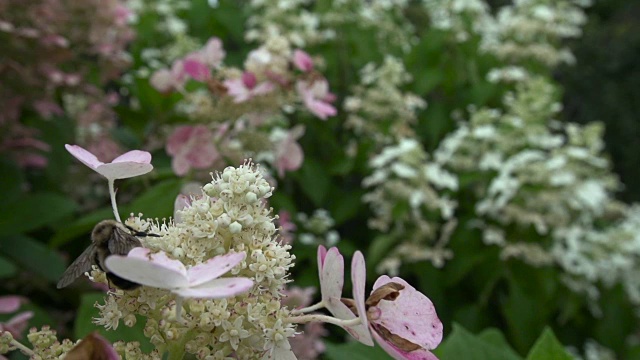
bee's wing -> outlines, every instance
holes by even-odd
[[[62,276],[57,285],[58,289],[68,286],[70,284],[78,277],[82,274],[91,270],[91,267],[95,260],[94,260],[96,252],[96,246],[92,243],[65,271]]]
[[[109,239],[108,246],[110,254],[115,255],[127,255],[131,249],[142,246],[141,242],[134,236],[130,234],[126,231],[117,227],[113,229],[112,237]]]

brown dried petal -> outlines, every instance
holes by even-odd
[[[355,301],[353,299],[345,298],[341,298],[341,302],[347,306],[357,317],[358,315],[358,313]]]
[[[69,351],[65,357],[65,360],[109,360],[118,359],[117,355],[111,346],[95,332],[88,335],[79,343],[75,347]]]
[[[393,301],[400,295],[400,290],[404,289],[403,285],[393,282],[389,282],[373,291],[365,303],[367,307],[371,306],[375,306],[382,300]]]
[[[420,349],[420,346],[409,341],[397,335],[393,334],[387,329],[381,325],[375,324],[374,327],[375,331],[386,341],[390,343],[401,350],[408,352]]]

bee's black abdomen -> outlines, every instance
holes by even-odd
[[[123,290],[132,290],[137,288],[141,286],[141,285],[122,278],[112,273],[108,272],[107,271],[106,275],[109,281],[118,288],[119,288]]]

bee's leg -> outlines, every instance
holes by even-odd
[[[130,231],[132,235],[139,237],[161,237],[161,235],[150,233],[145,232],[143,231],[139,231],[135,229],[128,225],[124,224]]]

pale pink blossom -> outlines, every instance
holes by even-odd
[[[167,141],[166,148],[167,153],[173,157],[172,162],[172,167],[176,175],[183,176],[192,168],[199,169],[204,169],[212,166],[219,156],[219,154],[213,142],[213,134],[206,126],[202,125],[192,126],[187,125],[177,127]]]
[[[305,130],[304,126],[298,125],[291,129],[281,142],[277,146],[275,154],[276,155],[275,162],[275,166],[278,172],[278,176],[282,178],[284,175],[285,171],[294,171],[300,168],[304,158],[304,154],[302,148],[297,142],[303,135]]]
[[[357,317],[351,309],[341,301],[344,281],[344,258],[335,246],[327,251],[325,247],[320,245],[317,252],[322,301],[327,310],[338,319],[347,320],[355,319]],[[352,271],[353,293],[355,299],[364,298],[364,283],[362,276],[364,269],[364,260],[355,260],[363,255],[358,251],[354,256],[353,260]],[[361,323],[356,325],[348,326],[342,326],[349,334],[359,341],[370,346],[374,345],[372,337],[367,325],[366,316],[361,316]],[[364,309],[364,299],[362,306]]]
[[[202,60],[211,68],[216,68],[220,66],[226,55],[226,52],[224,51],[222,41],[216,37],[211,37],[207,42],[205,46],[200,51],[200,55],[202,56]]]
[[[337,112],[336,108],[331,104],[335,99],[335,95],[329,92],[328,82],[324,79],[319,79],[310,83],[307,81],[298,81],[296,87],[298,92],[302,98],[305,105],[312,113],[324,121],[330,116],[335,116]]]
[[[139,247],[131,250],[127,256],[114,255],[108,256],[105,262],[107,268],[116,275],[125,279],[142,285],[170,290],[174,294],[184,298],[206,298],[210,299],[231,297],[248,291],[253,285],[253,280],[243,277],[220,277],[242,262],[246,256],[245,252],[220,255],[187,269],[182,262],[169,258],[165,252],[151,253],[150,249]]]
[[[314,64],[312,58],[307,53],[302,50],[296,49],[293,54],[293,62],[296,67],[300,70],[304,72],[309,72],[313,70]]]
[[[326,308],[336,317],[343,320],[350,320],[358,316],[362,322],[358,325],[344,328],[355,338],[366,345],[373,346],[372,335],[384,350],[396,360],[438,360],[431,352],[442,341],[443,327],[437,315],[433,303],[425,296],[399,277],[390,278],[385,275],[378,278],[369,297],[365,300],[366,271],[364,256],[357,250],[352,259],[351,272],[353,291],[353,299],[343,299],[338,303],[335,299],[341,296],[344,273],[343,259],[335,247],[328,251],[320,245],[318,252],[322,298]],[[350,316],[345,312],[344,307],[350,312]]]
[[[151,164],[151,154],[145,151],[133,150],[119,156],[109,163],[100,162],[95,155],[81,147],[76,145],[70,145],[66,144],[65,147],[69,153],[81,162],[103,176],[111,181],[118,179],[123,179],[142,175],[149,172],[154,168]]]
[[[241,78],[224,80],[224,84],[227,89],[228,94],[233,97],[235,103],[239,103],[244,102],[254,97],[254,96],[263,95],[273,91],[275,87],[270,81],[266,81],[258,83],[255,75],[251,72],[244,72]]]
[[[25,311],[17,314],[5,322],[0,322],[0,333],[7,331],[12,334],[13,337],[17,339],[21,338],[22,334],[28,325],[28,320],[32,318],[34,314],[32,311]],[[22,304],[27,301],[24,297],[9,295],[11,296],[0,296],[0,314],[9,314],[18,310]]]
[[[429,351],[437,347],[443,337],[443,326],[436,313],[434,305],[428,298],[402,279],[398,277],[390,278],[384,274],[378,278],[373,287],[371,295],[367,301],[368,308],[367,314],[374,337],[381,347],[395,359],[401,360],[405,359],[414,360],[437,360],[436,356]],[[404,349],[394,341],[393,337],[402,339],[405,347]],[[388,286],[384,291],[375,292],[385,286]],[[387,294],[382,299],[380,294]]]
[[[183,63],[184,72],[192,78],[197,81],[203,82],[209,80],[211,77],[211,71],[206,63],[205,63],[197,56],[190,55],[184,58]]]
[[[153,73],[150,79],[150,84],[157,90],[163,93],[182,89],[186,80],[186,74],[184,60],[176,60],[170,69],[160,69]]]

